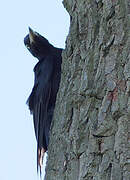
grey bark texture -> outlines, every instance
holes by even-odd
[[[129,0],[65,0],[62,2],[70,15],[70,27],[69,34],[66,41],[66,47],[63,53],[62,74],[60,87],[57,98],[55,113],[51,129],[51,135],[48,153],[48,160],[46,170],[46,180],[130,180],[130,96],[130,37],[130,13]]]

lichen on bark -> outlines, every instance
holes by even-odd
[[[46,170],[46,180],[123,180],[128,180],[130,176],[129,172],[130,170],[130,132],[129,126],[130,114],[130,53],[129,55],[130,40],[129,35],[130,9],[128,0],[68,0],[70,1],[65,0],[62,2],[70,15],[70,27],[69,34],[66,41],[66,47],[63,53],[62,74],[59,92],[58,93],[55,113],[51,129],[50,142],[48,153],[48,160]]]

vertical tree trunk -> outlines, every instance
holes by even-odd
[[[129,34],[128,33],[130,29],[129,23],[130,11],[128,4],[130,0],[64,0],[63,3],[70,15],[70,29],[66,44],[66,48],[63,54],[62,73],[62,77],[58,95],[54,118],[51,131],[51,136],[48,154],[48,161],[46,171],[46,180],[129,180],[130,162],[130,138],[128,122],[130,119],[130,56],[129,52],[130,44]]]

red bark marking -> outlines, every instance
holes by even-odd
[[[125,92],[126,88],[126,81],[124,80],[120,80],[119,82],[118,80],[118,85],[120,89],[120,90]]]
[[[113,4],[118,0],[111,0]]]
[[[117,100],[118,96],[118,91],[117,86],[113,91],[108,93],[108,97],[107,95],[108,100],[115,101]]]
[[[113,101],[116,101],[118,97],[118,91],[117,87],[116,87],[113,92],[113,99],[112,97]]]
[[[111,102],[113,95],[112,97],[112,92],[109,92],[107,96],[108,100],[110,100]]]

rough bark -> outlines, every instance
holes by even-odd
[[[130,44],[129,34],[130,26],[129,27],[130,17],[129,0],[65,0],[62,2],[70,15],[70,28],[66,43],[66,48],[63,54],[62,75],[60,87],[57,99],[57,103],[55,111],[55,115],[52,126],[51,132],[51,136],[48,154],[48,159],[46,171],[46,180],[129,180],[130,176],[129,172],[130,172],[130,128],[129,124],[130,116],[130,56],[129,52]]]

